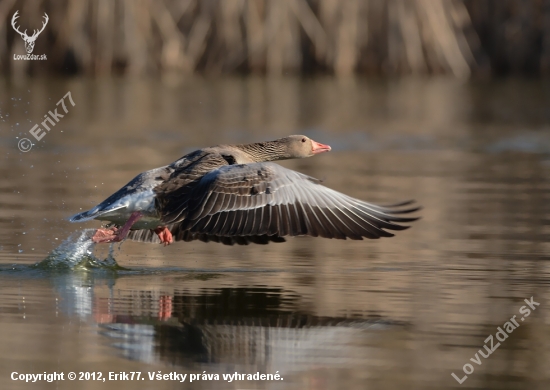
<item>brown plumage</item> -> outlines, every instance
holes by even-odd
[[[386,230],[403,230],[409,227],[398,224],[418,219],[399,215],[416,211],[419,207],[407,207],[413,202],[405,202],[389,206],[379,206],[355,199],[325,187],[316,179],[285,168],[270,161],[307,157],[330,150],[329,146],[318,143],[304,136],[290,136],[278,140],[244,145],[222,145],[206,148],[187,154],[170,165],[142,173],[120,190],[92,210],[72,216],[71,221],[98,219],[109,221],[123,228],[110,230],[100,229],[93,240],[100,242],[120,241],[126,237],[142,242],[163,242],[199,240],[217,242],[230,245],[237,244],[282,242],[285,236],[307,235],[341,239],[355,239],[387,237],[394,235]]]

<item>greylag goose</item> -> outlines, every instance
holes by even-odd
[[[205,148],[189,153],[171,164],[142,173],[94,208],[70,217],[70,222],[80,222],[95,219],[109,222],[109,226],[97,230],[92,239],[96,243],[121,241],[126,238],[144,242],[159,242],[167,245],[175,241],[213,241],[229,245],[238,244],[284,242],[284,236],[318,236],[328,238],[360,240],[394,236],[388,230],[403,230],[409,227],[398,224],[414,221],[418,218],[403,217],[399,215],[416,211],[419,207],[402,208],[411,205],[412,201],[386,206],[379,206],[350,197],[321,185],[319,180],[280,166],[271,161],[308,157],[331,150],[330,146],[316,142],[303,135],[294,135],[272,141],[240,145],[222,145]]]

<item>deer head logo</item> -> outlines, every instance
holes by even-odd
[[[43,16],[45,20],[40,30],[34,30],[33,35],[29,37],[26,33],[27,29],[25,32],[20,32],[16,25],[16,20],[19,16],[18,15],[18,11],[16,11],[12,18],[11,22],[12,26],[16,32],[20,34],[23,39],[25,43],[25,47],[28,54],[32,54],[35,44],[35,42],[39,34],[43,31],[49,20],[47,13]]]

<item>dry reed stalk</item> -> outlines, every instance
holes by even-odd
[[[429,34],[432,38],[432,48],[436,54],[438,61],[444,68],[450,70],[456,77],[463,78],[470,76],[470,66],[461,51],[452,26],[445,10],[446,7],[452,6],[452,3],[441,0],[419,0],[418,5],[420,10],[425,17],[427,25],[430,30]]]
[[[225,68],[228,70],[232,70],[242,63],[245,59],[245,39],[240,28],[240,19],[244,12],[245,0],[234,0],[232,1],[222,1],[220,6],[219,19],[218,17],[221,32],[221,36],[219,37],[220,45],[226,57],[225,64],[216,55],[215,60],[217,64],[213,65],[221,70]]]
[[[387,29],[388,39],[388,67],[390,73],[399,73],[404,66],[406,59],[403,58],[404,50],[403,34],[400,28],[400,18],[401,16],[399,11],[400,0],[393,0],[394,6],[388,7],[388,25]]]
[[[265,63],[265,32],[264,21],[262,17],[264,8],[264,4],[262,0],[248,0],[246,3],[246,12],[245,16],[246,20],[246,39],[248,59],[248,66],[253,72],[262,68]]]
[[[162,69],[169,70],[192,71],[193,67],[192,62],[185,53],[183,49],[186,43],[186,37],[180,31],[175,20],[165,4],[157,3],[157,7],[153,7],[153,17],[157,27],[162,37],[162,46],[160,60],[160,65]]]
[[[114,46],[114,42],[111,38],[114,34],[115,18],[115,3],[110,0],[98,0],[96,18],[96,34],[95,57],[95,74],[110,74],[112,67],[112,63]]]
[[[349,76],[354,72],[357,61],[357,40],[358,22],[359,0],[347,0],[342,3],[342,19],[337,33],[338,35],[336,57],[334,63],[334,70],[336,75],[341,76]]]
[[[0,23],[0,69],[5,66],[3,63],[1,53],[7,53],[8,51],[7,40],[8,42],[7,35],[7,29],[10,24],[4,23]],[[10,18],[9,13],[14,4],[16,0],[6,0],[0,3],[0,21],[5,20]]]
[[[319,22],[324,30],[327,37],[327,47],[324,62],[325,65],[330,67],[334,62],[336,56],[335,51],[336,42],[335,41],[335,35],[331,33],[335,31],[338,22],[339,8],[338,0],[319,0]]]
[[[418,16],[419,28],[426,64],[429,72],[432,73],[443,73],[447,71],[445,65],[445,60],[437,45],[436,38],[424,14],[424,7],[415,2],[415,9]]]
[[[414,4],[409,1],[403,0],[395,0],[397,16],[402,34],[404,43],[404,51],[409,71],[413,74],[422,74],[427,73],[428,69],[424,55],[419,23],[418,18]]]
[[[288,31],[287,36],[287,40],[285,56],[285,70],[295,73],[299,72],[303,60],[301,46],[301,38],[302,38],[299,21],[295,16],[292,11],[291,5],[294,0],[287,0],[285,26],[285,30]]]
[[[550,73],[550,1],[546,1],[543,3],[542,18],[542,22],[543,36],[541,44],[542,48],[541,57],[541,71],[546,74]]]
[[[326,33],[316,16],[305,0],[291,0],[289,4],[296,18],[300,23],[306,34],[311,41],[315,49],[315,58],[321,62],[326,55],[328,42]]]
[[[150,25],[145,14],[147,13],[147,3],[143,0],[123,0],[124,29],[123,32],[123,57],[126,63],[126,72],[133,75],[145,73],[148,64],[147,59],[148,47],[147,36],[150,30]]]
[[[91,44],[91,40],[86,35],[86,31],[85,26],[87,21],[86,19],[89,5],[88,0],[78,1],[80,0],[69,0],[68,19],[71,22],[68,26],[66,32],[67,36],[65,37],[67,49],[72,51],[77,61],[82,64],[86,73],[90,73],[92,68],[93,58]]]
[[[200,10],[195,22],[192,26],[188,37],[187,54],[191,60],[194,69],[197,65],[202,55],[206,48],[207,40],[207,36],[211,28],[212,16],[204,3],[198,2]]]
[[[472,21],[463,2],[459,1],[453,0],[453,7],[449,9],[450,16],[454,24],[457,39],[460,49],[468,63],[472,65],[476,64],[474,52],[479,46],[479,40],[475,32],[471,31]]]
[[[80,66],[85,74],[92,73],[93,65],[93,58],[90,38],[86,34],[86,17],[88,14],[89,5],[87,0],[67,0],[67,5],[55,16],[64,18],[64,23],[55,25],[51,21],[54,17],[50,17],[51,28],[56,31],[56,40],[52,49],[53,53],[48,56],[49,58],[58,59],[65,57],[67,53],[71,53],[75,60]]]
[[[267,1],[266,42],[265,40],[266,50],[266,70],[269,75],[282,75],[283,71],[285,42],[289,32],[283,30],[283,20],[285,16],[286,6],[286,1],[283,0],[275,2],[271,1]]]
[[[189,73],[199,71],[214,73],[230,72],[235,70],[265,73],[276,75],[303,70],[328,71],[338,76],[346,76],[356,72],[388,72],[398,74],[414,74],[447,72],[462,78],[488,64],[488,56],[499,69],[517,71],[531,71],[540,67],[550,70],[550,0],[527,0],[522,2],[506,0],[200,0],[47,0],[23,2],[21,22],[29,28],[39,22],[45,9],[50,16],[49,24],[37,47],[45,50],[51,60],[39,67],[34,63],[24,62],[16,63],[9,57],[22,51],[22,41],[8,26],[17,4],[14,0],[3,0],[0,5],[0,71],[42,69],[66,70],[68,60],[77,71],[87,74],[108,74],[114,71],[133,74],[172,72]]]

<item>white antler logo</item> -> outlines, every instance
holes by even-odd
[[[49,20],[49,18],[47,14],[44,15],[45,20],[40,30],[34,30],[33,35],[29,37],[26,33],[27,29],[25,32],[20,32],[16,25],[16,20],[19,16],[18,15],[18,11],[16,11],[12,18],[11,22],[12,26],[17,33],[19,33],[25,42],[25,46],[27,53],[31,54],[34,48],[35,42],[39,34],[43,31]]]

